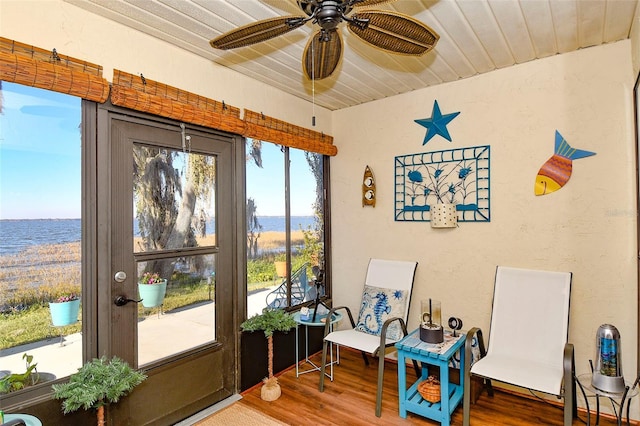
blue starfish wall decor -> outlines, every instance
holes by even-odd
[[[440,135],[451,142],[452,140],[446,126],[457,116],[461,113],[458,112],[442,115],[437,101],[435,99],[432,113],[432,117],[427,119],[416,119],[415,122],[428,129],[422,144],[424,145],[432,138],[436,135]]]

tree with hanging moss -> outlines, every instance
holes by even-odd
[[[105,356],[86,363],[75,373],[71,376],[69,382],[52,385],[54,398],[63,400],[62,405],[63,412],[67,414],[82,408],[86,410],[96,409],[97,426],[104,426],[104,406],[117,402],[132,391],[138,385],[147,378],[144,374],[133,369],[124,361],[117,357],[113,357],[110,361]]]
[[[215,157],[208,155],[190,153],[186,155],[179,151],[153,147],[137,146],[134,150],[134,177],[135,199],[138,223],[144,251],[162,250],[180,247],[197,247],[196,232],[207,219],[205,206],[209,204],[215,182],[216,168]],[[148,263],[147,271],[158,272],[161,276],[169,278],[173,271],[173,263],[169,260],[159,260]],[[175,164],[179,157],[184,161],[183,170],[178,169]]]

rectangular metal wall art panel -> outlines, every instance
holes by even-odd
[[[395,157],[395,221],[430,221],[430,206],[440,203],[450,203],[455,205],[458,216],[458,222],[490,222],[490,146],[480,146],[405,155]]]

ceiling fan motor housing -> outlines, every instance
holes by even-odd
[[[347,5],[342,1],[336,0],[325,0],[320,2],[312,1],[299,0],[298,3],[301,9],[309,16],[313,17],[315,22],[324,30],[327,31],[335,30],[338,26],[345,18],[345,9]]]
[[[352,9],[351,0],[297,0],[298,5],[303,11],[303,12],[309,16],[313,15],[315,11],[319,8],[324,8],[325,5],[332,4],[340,10],[342,14],[348,14]]]

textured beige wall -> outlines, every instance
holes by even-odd
[[[312,107],[310,103],[258,82],[207,60],[141,33],[87,12],[60,0],[0,0],[0,36],[12,39],[46,49],[55,49],[60,53],[104,66],[103,75],[108,81],[112,81],[114,68],[134,74],[142,74],[147,78],[218,100],[237,107],[251,109],[311,129]],[[331,134],[331,111],[315,106],[316,130]]]
[[[636,11],[630,35],[632,50],[632,59],[633,63],[634,75],[638,75],[640,72],[640,5],[638,5]]]
[[[334,112],[334,132],[340,153],[331,163],[333,231],[333,275],[334,303],[358,309],[367,262],[370,257],[415,260],[419,261],[408,326],[413,329],[418,325],[420,300],[430,297],[442,301],[443,318],[462,317],[465,327],[480,326],[488,334],[495,267],[499,265],[574,272],[570,322],[570,341],[575,344],[578,373],[588,372],[588,359],[595,357],[595,333],[600,324],[612,323],[622,332],[625,375],[632,379],[636,373],[637,299],[636,257],[635,158],[632,99],[633,77],[629,40],[539,60],[463,80]],[[491,145],[491,223],[460,223],[458,229],[432,229],[427,222],[394,222],[394,156],[481,145]],[[541,165],[553,155],[556,128],[574,148],[595,151],[598,155],[573,161],[573,174],[564,189],[538,198],[534,194],[534,179]],[[438,101],[443,114],[461,112],[448,126],[453,142],[437,136],[422,145],[426,130],[413,120],[431,117],[434,100]],[[372,167],[377,183],[377,204],[375,208],[361,206],[361,181],[365,165]]]

